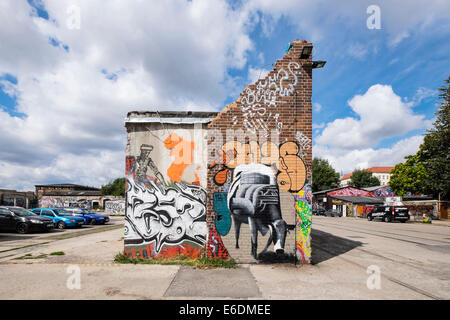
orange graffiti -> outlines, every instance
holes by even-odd
[[[151,243],[144,246],[125,246],[125,255],[131,255],[132,259],[139,258],[169,258],[173,257],[182,256],[194,258],[199,258],[204,252],[204,248],[201,246],[193,245],[189,243],[184,243],[179,245],[173,246],[164,246],[160,253],[156,253],[154,249],[154,243]]]
[[[191,183],[193,184],[201,186],[200,185],[200,179],[197,173],[194,173],[196,180],[193,182]],[[200,168],[200,166],[199,166],[196,168],[197,172]]]
[[[278,182],[280,190],[289,191],[295,191],[299,190],[304,186],[306,179],[306,168],[303,161],[298,157],[299,148],[297,144],[293,142],[285,142],[280,148],[280,155],[279,159],[278,168],[281,171],[277,177]]]
[[[277,179],[280,189],[287,191],[296,192],[302,188],[306,181],[306,168],[304,163],[298,155],[299,151],[298,145],[294,142],[285,142],[278,148],[274,143],[269,141],[265,142],[259,146],[258,142],[252,141],[246,145],[237,141],[231,141],[224,144],[218,152],[221,159],[208,167],[212,168],[219,164],[223,164],[225,167],[214,175],[214,181],[217,185],[221,185],[225,184],[230,172],[240,164],[260,163],[277,168],[279,172]]]
[[[175,182],[181,182],[181,178],[187,166],[193,162],[193,151],[195,146],[194,142],[185,140],[179,136],[175,133],[173,133],[168,136],[164,142],[165,147],[170,150],[170,155],[174,156],[174,160],[171,165],[167,170],[167,174],[170,179]]]

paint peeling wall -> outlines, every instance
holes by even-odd
[[[237,100],[226,107],[209,126],[208,153],[209,158],[207,186],[208,193],[207,208],[207,219],[209,232],[208,245],[208,256],[226,259],[232,258],[240,262],[268,261],[283,260],[292,261],[295,257],[304,263],[309,263],[311,258],[311,168],[312,110],[311,103],[312,81],[311,56],[306,59],[299,59],[303,46],[312,44],[295,40],[284,57],[276,62],[272,71],[264,78],[246,87]]]

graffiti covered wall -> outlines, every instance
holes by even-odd
[[[312,120],[311,103],[312,81],[311,56],[305,59],[300,58],[303,47],[312,44],[295,40],[285,56],[274,64],[274,69],[265,77],[246,87],[237,100],[224,108],[208,126],[208,130],[207,219],[209,234],[207,247],[209,256],[227,259],[231,257],[239,262],[252,262],[256,260],[291,260],[295,258],[309,264],[311,256],[311,158]]]
[[[125,213],[125,200],[111,200],[109,201],[105,201],[105,207],[104,209],[107,214],[112,215],[124,215]]]
[[[125,253],[133,257],[166,257],[180,255],[192,257],[200,257],[205,250],[208,233],[206,225],[206,162],[203,147],[206,140],[203,125],[195,129],[194,125],[166,123],[168,124],[150,122],[146,124],[138,123],[127,123],[128,139],[125,162],[126,172],[125,229]]]
[[[384,186],[372,191],[371,192],[371,196],[378,197],[394,197],[395,195],[395,194],[391,189],[389,186]]]
[[[368,196],[368,197],[372,196],[371,192],[364,190],[356,188],[350,187],[347,187],[343,188],[333,191],[327,193],[327,196]]]

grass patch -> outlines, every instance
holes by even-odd
[[[193,258],[182,256],[163,258],[152,258],[148,259],[140,258],[129,258],[125,253],[120,253],[115,256],[114,262],[122,264],[149,264],[172,265],[186,265],[195,267],[200,269],[215,268],[236,268],[238,267],[236,263],[232,258],[226,261],[219,259],[203,257],[197,258]]]
[[[50,253],[51,256],[58,256],[65,255],[65,253],[61,251],[58,251]]]
[[[26,254],[26,255],[12,259],[14,260],[18,260],[35,259],[39,259],[46,258],[47,256],[47,254],[41,254],[37,256],[32,256],[32,254]]]

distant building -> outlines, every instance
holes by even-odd
[[[37,202],[36,196],[33,191],[18,191],[10,189],[0,189],[0,205],[9,206],[18,206],[26,208],[31,208],[36,206]]]
[[[101,190],[98,188],[73,184],[48,184],[46,185],[35,185],[38,202],[39,207],[70,207],[68,206],[88,208],[91,209],[104,208],[106,200],[107,201],[124,199],[121,197],[102,195]]]
[[[364,170],[371,172],[373,177],[374,176],[380,180],[380,186],[384,186],[388,185],[390,180],[391,175],[391,171],[395,168],[393,167],[372,167]],[[346,174],[340,178],[340,186],[343,187],[348,186],[351,180],[352,173],[347,173],[349,174]]]

